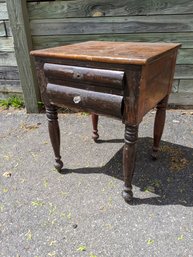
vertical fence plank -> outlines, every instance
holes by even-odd
[[[14,40],[15,53],[17,61],[20,78],[21,83],[24,96],[25,104],[27,112],[30,113],[38,112],[38,102],[40,99],[40,95],[38,87],[37,80],[35,74],[35,69],[34,64],[28,52],[32,49],[31,37],[30,32],[28,15],[26,5],[26,0],[6,0],[10,23]]]

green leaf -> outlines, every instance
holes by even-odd
[[[90,257],[97,257],[97,256],[91,253],[90,252]]]
[[[86,251],[86,246],[78,246],[80,247],[76,250],[78,251],[82,251],[80,252],[85,251]]]
[[[32,206],[43,206],[45,204],[41,201],[37,200],[35,201],[33,201],[31,202]]]
[[[33,240],[32,239],[32,235],[31,230],[29,230],[26,235],[27,241]]]
[[[183,240],[184,238],[183,234],[182,236],[181,234],[178,238],[178,240]]]
[[[43,183],[45,188],[49,187],[48,186],[48,180],[46,178],[46,181],[45,179]]]
[[[148,245],[152,245],[154,242],[154,240],[152,239],[148,239],[147,243]]]

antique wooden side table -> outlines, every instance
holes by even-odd
[[[133,196],[131,184],[134,170],[135,162],[136,143],[138,136],[138,126],[147,112],[156,106],[157,109],[154,126],[154,133],[153,156],[155,158],[157,153],[165,122],[165,116],[168,98],[172,85],[176,61],[176,56],[180,44],[166,43],[158,43],[110,42],[91,41],[87,42],[52,48],[32,51],[31,53],[35,58],[37,73],[42,99],[45,104],[49,127],[49,133],[55,156],[55,167],[60,171],[63,166],[60,154],[60,136],[57,113],[57,107],[67,106],[68,107],[93,113],[92,117],[94,129],[94,140],[98,139],[97,126],[98,114],[105,115],[121,119],[125,126],[125,143],[123,153],[123,161],[124,187],[122,195],[126,202],[130,202]]]

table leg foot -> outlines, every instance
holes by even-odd
[[[132,203],[133,197],[133,195],[132,188],[127,187],[125,186],[122,192],[122,197],[124,198],[125,202],[130,203]]]
[[[91,114],[92,119],[93,131],[92,130],[93,135],[92,133],[92,138],[96,143],[99,137],[98,130],[98,115],[94,113]]]
[[[153,147],[151,155],[152,160],[157,160],[158,158],[158,151],[159,149]]]
[[[123,151],[123,163],[124,183],[124,188],[122,194],[122,195],[124,199],[127,203],[131,203],[133,197],[132,188],[132,184],[131,184],[135,166],[136,147],[136,143],[138,138],[138,127],[137,125],[133,126],[127,125],[125,127],[125,143]]]
[[[55,160],[55,164],[54,165],[55,169],[59,172],[61,172],[63,165],[63,161],[62,163],[61,159],[57,158]]]

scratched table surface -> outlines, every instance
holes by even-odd
[[[43,57],[71,59],[87,61],[95,61],[111,63],[126,64],[144,64],[147,62],[152,61],[155,57],[158,58],[160,54],[168,51],[175,47],[177,47],[181,44],[167,43],[159,43],[125,42],[115,42],[89,41],[87,42],[79,43],[71,45],[57,47],[32,51],[31,54],[35,56]]]

